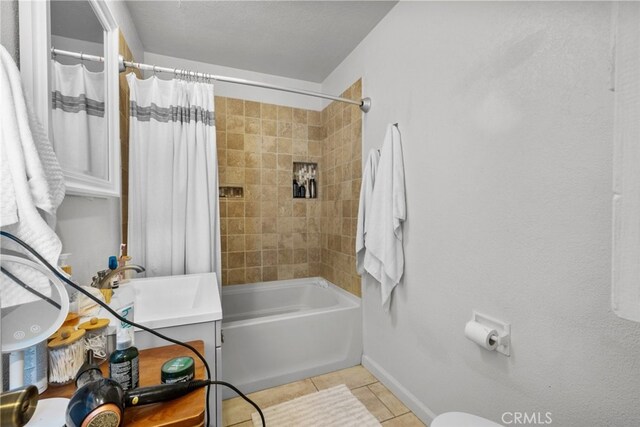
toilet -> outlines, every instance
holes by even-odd
[[[448,412],[437,416],[430,425],[430,427],[503,427],[503,426],[494,422],[478,416],[462,412]]]

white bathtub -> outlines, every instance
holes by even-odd
[[[222,379],[232,383],[244,392],[252,392],[359,364],[362,356],[362,323],[360,299],[339,288],[321,277],[222,287],[223,320],[222,369]],[[232,397],[234,393],[224,390],[223,398]]]

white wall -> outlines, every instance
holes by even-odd
[[[120,30],[123,34],[131,52],[136,60],[136,61],[140,62],[144,61],[144,47],[137,31],[126,3],[122,0],[108,0],[110,9],[115,18]]]
[[[211,64],[145,52],[145,60],[147,64],[172,68],[185,69],[192,71],[215,74],[223,76],[257,81],[263,83],[278,85],[312,91],[321,91],[321,84],[317,83],[272,75]],[[320,110],[323,104],[321,99],[279,91],[222,82],[214,82],[216,96],[230,97],[307,109]],[[173,78],[173,74],[158,73],[159,78]]]
[[[18,31],[18,0],[2,0],[0,3],[0,42],[14,58],[18,63],[18,48],[19,44]]]
[[[373,107],[363,120],[364,153],[381,144],[386,123],[398,122],[403,138],[409,216],[405,229],[406,279],[396,290],[390,316],[381,311],[378,286],[367,282],[363,288],[365,361],[427,421],[434,414],[457,410],[471,412],[499,422],[504,411],[552,412],[553,426],[631,426],[640,424],[640,368],[640,325],[617,318],[610,309],[613,94],[610,90],[610,51],[611,3],[400,2],[323,84],[323,90],[338,92],[362,75],[364,95],[373,98]],[[473,309],[512,323],[513,343],[511,358],[483,350],[463,337],[463,328]]]
[[[119,199],[107,198],[90,198],[67,195],[58,211],[58,218],[56,232],[63,243],[63,253],[72,252],[69,262],[73,269],[73,276],[76,282],[82,285],[89,285],[92,277],[99,270],[108,268],[108,257],[112,255],[118,255],[120,240],[120,208]]]

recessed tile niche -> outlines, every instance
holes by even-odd
[[[318,198],[318,189],[319,185],[317,177],[318,166],[317,163],[297,162],[293,162],[293,173],[292,194],[293,198],[297,199],[299,198],[314,199]]]

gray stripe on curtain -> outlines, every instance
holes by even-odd
[[[153,119],[159,122],[178,122],[187,123],[192,121],[201,122],[205,125],[210,126],[215,126],[215,112],[206,110],[201,107],[196,106],[186,107],[178,106],[160,107],[153,103],[147,107],[140,106],[134,101],[130,101],[130,116],[135,118],[140,121],[149,121]]]
[[[77,113],[81,111],[86,111],[86,114],[100,117],[104,117],[105,109],[105,103],[88,98],[83,94],[76,97],[63,95],[58,91],[52,91],[52,109],[60,109],[65,112],[72,113]]]

